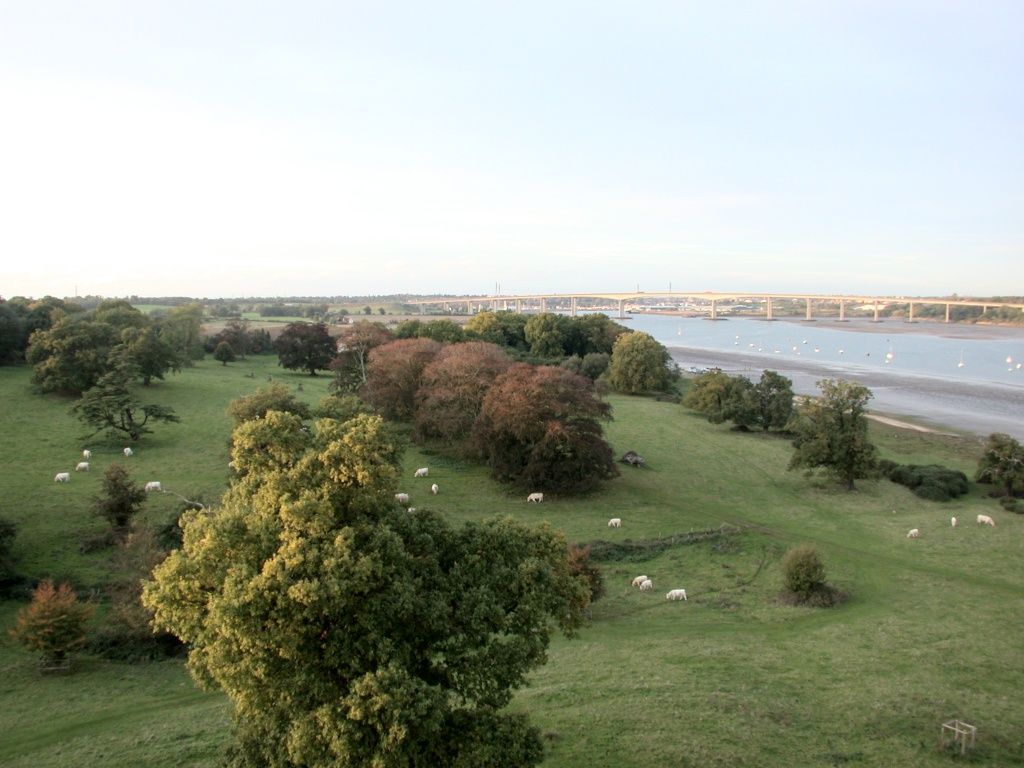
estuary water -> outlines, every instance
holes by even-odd
[[[666,346],[680,367],[716,367],[757,378],[766,367],[792,378],[797,394],[817,393],[816,381],[823,378],[843,378],[858,381],[873,390],[873,411],[925,420],[936,429],[951,428],[984,435],[999,430],[1024,440],[1024,328],[910,323],[894,320],[876,324],[858,320],[842,324],[826,319],[811,322],[741,318],[713,321],[705,319],[637,314],[623,324],[648,333]]]

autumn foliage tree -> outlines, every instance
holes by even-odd
[[[602,481],[617,474],[610,446],[604,441],[599,421],[610,419],[611,407],[595,396],[592,381],[560,368],[519,364],[498,377],[484,399],[473,432],[476,447],[485,458],[495,478],[534,490],[580,492],[592,489]]]
[[[93,606],[79,602],[73,589],[67,584],[54,585],[52,581],[47,580],[40,583],[34,592],[30,605],[19,612],[16,625],[11,632],[12,636],[27,649],[39,652],[47,664],[62,663],[69,653],[83,646],[86,640],[86,629]]]
[[[366,384],[363,389],[365,399],[386,417],[400,421],[412,420],[415,408],[415,396],[420,386],[423,372],[427,365],[433,361],[443,347],[440,343],[426,338],[397,340],[378,347],[370,353]]]
[[[571,572],[565,539],[549,527],[528,528],[510,519],[453,527],[440,516],[425,510],[412,514],[394,508],[399,458],[380,417],[361,415],[344,423],[324,418],[305,431],[295,415],[270,412],[265,419],[245,422],[234,431],[232,458],[240,472],[216,510],[185,513],[183,545],[156,568],[142,600],[155,613],[155,626],[172,632],[188,644],[190,673],[205,687],[222,689],[233,704],[236,742],[230,761],[234,766],[531,766],[544,756],[538,733],[523,716],[502,711],[531,670],[542,664],[555,626],[571,634],[587,606],[588,584]]]
[[[460,444],[469,437],[487,391],[497,376],[512,366],[512,361],[499,346],[482,342],[469,342],[445,347],[423,371],[420,387],[415,397],[414,433],[417,439],[438,439]]]

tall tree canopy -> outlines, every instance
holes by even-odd
[[[485,310],[474,315],[464,326],[467,337],[515,349],[524,350],[528,347],[525,336],[525,326],[528,321],[528,316],[508,311],[491,312]]]
[[[233,461],[240,473],[217,509],[185,513],[183,546],[156,568],[142,600],[155,613],[154,626],[171,631],[189,645],[189,670],[203,686],[225,690],[234,707],[236,744],[231,763],[237,766],[322,767],[530,766],[543,757],[538,733],[523,717],[501,711],[530,670],[542,664],[554,625],[571,633],[586,607],[588,586],[571,573],[564,538],[548,527],[529,529],[509,519],[453,528],[437,515],[423,510],[412,514],[394,508],[398,458],[380,418],[360,415],[344,424],[325,418],[306,431],[295,415],[270,412],[264,419],[242,423],[233,434]]]
[[[978,482],[991,483],[1001,487],[1005,496],[1013,496],[1016,489],[1024,488],[1024,446],[1010,435],[1003,433],[993,433],[988,438],[979,461],[975,478]]]
[[[820,398],[807,402],[797,416],[795,423],[796,431],[795,450],[788,468],[823,469],[843,482],[847,489],[853,490],[855,479],[870,476],[876,465],[876,448],[869,440],[866,406],[873,394],[868,388],[851,381],[826,379],[817,382],[822,394]]]
[[[694,377],[682,401],[684,407],[694,410],[707,416],[712,423],[720,423],[726,419],[726,408],[732,394],[732,377],[717,368],[699,374]]]
[[[454,443],[460,443],[469,437],[487,391],[497,376],[512,366],[512,361],[499,346],[483,342],[467,342],[446,347],[440,351],[435,359],[424,369],[420,387],[415,396],[415,436],[419,439],[439,439]]]
[[[562,357],[565,353],[564,344],[566,340],[566,331],[565,324],[560,316],[552,313],[543,312],[531,316],[527,319],[524,330],[526,342],[530,345],[530,351],[533,356],[545,358]]]
[[[366,384],[370,352],[375,348],[394,340],[395,336],[381,323],[362,320],[343,327],[338,337],[338,354],[330,366],[335,378],[331,383],[331,390],[337,392],[355,392]]]
[[[71,410],[82,422],[94,430],[83,436],[83,440],[106,429],[111,436],[128,438],[135,441],[153,430],[147,425],[158,422],[173,423],[181,421],[172,408],[158,404],[142,404],[133,392],[122,371],[113,371],[102,376],[97,384],[86,391]]]
[[[366,400],[388,418],[403,421],[411,421],[415,408],[414,396],[419,389],[424,368],[437,356],[442,347],[441,343],[425,338],[397,340],[371,350],[364,391]]]
[[[26,358],[34,368],[34,380],[43,391],[67,394],[79,394],[93,386],[108,369],[108,358],[111,350],[118,342],[118,329],[106,323],[90,321],[77,315],[60,317],[48,330],[37,330],[30,338]]]
[[[671,360],[668,350],[648,334],[641,332],[632,332],[619,335],[614,343],[608,374],[609,384],[617,391],[632,394],[663,390],[668,386],[670,372],[668,366]]]
[[[295,322],[288,325],[274,342],[274,348],[278,353],[280,365],[286,369],[304,370],[315,376],[318,370],[327,370],[337,353],[337,343],[330,335],[324,323]]]
[[[561,368],[518,364],[499,376],[484,398],[473,434],[476,446],[488,462],[495,478],[533,490],[580,492],[594,488],[603,480],[617,474],[610,446],[604,441],[599,421],[611,418],[611,406],[597,398],[590,380]]]

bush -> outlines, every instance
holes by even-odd
[[[590,546],[584,546],[570,545],[568,555],[570,572],[575,576],[582,576],[588,584],[591,604],[596,601],[605,594],[605,586],[602,572],[599,566],[590,560]]]
[[[783,558],[782,565],[785,588],[790,592],[803,597],[808,597],[825,586],[825,569],[815,548],[810,545],[800,545],[789,549]]]
[[[275,382],[248,395],[237,398],[229,403],[227,413],[232,419],[235,427],[246,421],[264,418],[268,411],[277,411],[293,413],[303,419],[309,419],[311,415],[309,406],[297,399],[285,385]]]
[[[93,510],[99,516],[104,518],[111,525],[111,530],[117,538],[123,538],[129,531],[132,520],[146,501],[146,493],[129,476],[125,468],[116,463],[110,465],[105,473],[102,486],[103,494],[94,497]]]
[[[31,604],[19,611],[15,628],[11,630],[11,635],[27,649],[39,651],[47,663],[61,663],[70,652],[83,646],[86,640],[86,626],[92,611],[92,606],[78,602],[76,594],[68,584],[63,583],[55,587],[52,581],[45,580],[34,591]]]
[[[1000,506],[1007,511],[1019,514],[1024,514],[1024,505],[1023,507],[1015,497],[1004,496],[999,499]]]
[[[879,465],[880,472],[889,479],[908,488],[921,498],[936,501],[947,501],[965,494],[969,489],[969,482],[965,473],[939,465],[903,465],[884,459]]]

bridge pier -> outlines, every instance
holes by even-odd
[[[812,304],[810,298],[805,298],[805,316],[804,321],[810,322],[814,320],[812,316]]]
[[[471,301],[467,301],[467,315],[472,315],[473,313],[473,302]]]
[[[909,302],[908,304],[909,308],[908,317],[907,323],[915,323],[914,316],[914,302]]]
[[[879,304],[876,299],[873,303],[874,316],[872,322],[876,323],[880,322],[879,315]]]
[[[575,297],[571,297],[570,303],[571,309],[571,316],[575,318],[577,315],[577,297],[573,296]]]
[[[951,306],[948,302],[945,306],[945,318],[944,323],[950,323],[951,313]]]
[[[845,315],[845,301],[840,299],[839,304],[839,317],[838,322],[847,322]]]
[[[515,299],[515,311],[518,315],[522,313],[522,299]]]
[[[625,319],[625,315],[624,308],[625,301],[621,299],[618,302],[618,319]]]
[[[547,311],[547,302],[545,297],[541,297],[540,302],[540,310],[542,313]]]
[[[717,302],[714,298],[711,301],[711,308],[710,319],[714,321],[718,319],[717,316],[717,310],[716,306]]]
[[[765,319],[769,321],[774,320],[773,313],[772,299],[771,296],[766,296],[766,317]]]

